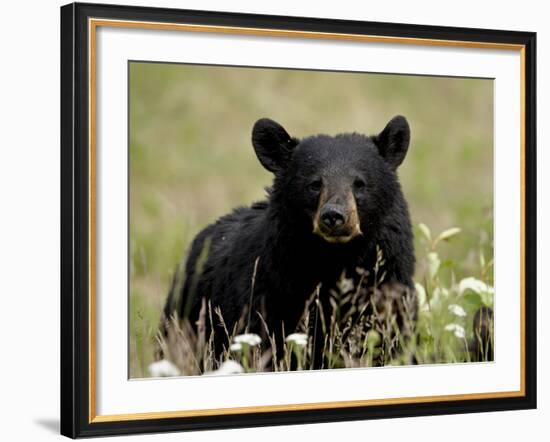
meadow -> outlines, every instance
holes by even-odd
[[[247,68],[201,66],[131,62],[130,67],[129,167],[130,171],[130,310],[130,377],[148,377],[147,368],[153,360],[155,338],[163,305],[173,276],[195,234],[208,224],[235,207],[263,199],[272,177],[258,162],[250,142],[251,129],[257,118],[268,117],[280,122],[295,137],[319,133],[359,132],[370,134],[379,132],[390,118],[397,114],[406,116],[411,127],[411,146],[399,174],[415,228],[415,247],[418,261],[415,278],[420,301],[418,362],[460,362],[469,360],[464,351],[464,342],[473,338],[472,319],[479,306],[493,306],[493,84],[492,80]]]

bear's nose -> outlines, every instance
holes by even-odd
[[[330,205],[324,208],[321,214],[320,218],[322,223],[326,227],[332,229],[340,227],[345,223],[345,215],[342,209],[337,206]]]

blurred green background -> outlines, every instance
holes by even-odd
[[[257,118],[268,117],[280,122],[292,136],[301,137],[319,133],[333,134],[354,131],[370,134],[380,132],[391,117],[397,114],[405,115],[411,127],[411,143],[407,157],[398,171],[414,224],[425,223],[435,234],[449,227],[461,227],[463,233],[450,245],[441,245],[442,257],[452,261],[455,274],[476,274],[480,247],[488,259],[492,256],[493,162],[493,80],[354,73],[346,73],[131,62],[130,69],[130,377],[145,377],[153,355],[153,340],[173,272],[186,253],[188,245],[198,231],[237,205],[246,205],[265,196],[264,187],[270,184],[271,176],[258,162],[250,141],[251,129]],[[423,262],[418,262],[417,279],[424,273]],[[416,249],[424,248],[416,234]]]

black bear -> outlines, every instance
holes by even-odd
[[[260,334],[265,326],[280,340],[294,331],[303,313],[306,302],[317,289],[320,302],[328,305],[329,292],[343,275],[358,277],[356,269],[373,269],[383,252],[382,269],[384,283],[399,284],[414,293],[412,278],[415,264],[412,229],[407,205],[395,171],[405,158],[409,146],[410,132],[407,120],[402,116],[395,116],[378,135],[367,136],[356,133],[345,133],[334,136],[317,135],[299,139],[290,136],[280,124],[266,118],[256,121],[252,133],[252,143],[260,163],[274,175],[273,185],[267,189],[267,200],[234,210],[202,230],[193,241],[185,266],[185,279],[181,283],[175,277],[164,310],[164,328],[174,313],[180,318],[188,318],[192,324],[196,323],[204,297],[214,308],[219,307],[225,323],[216,331],[218,350],[229,346],[221,327],[232,328],[243,316],[243,311],[264,313],[263,322],[259,315],[248,313],[246,331]],[[374,272],[367,272],[367,278],[362,283],[368,286],[374,284]],[[322,361],[317,360],[316,367],[322,366]]]

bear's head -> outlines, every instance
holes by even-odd
[[[275,175],[271,198],[280,206],[284,206],[288,217],[300,228],[306,229],[329,243],[346,243],[356,238],[369,235],[386,215],[390,215],[394,204],[402,199],[396,198],[401,192],[395,169],[403,162],[409,146],[410,130],[406,119],[400,115],[392,118],[378,135],[368,136],[355,133],[347,133],[334,136],[317,135],[299,139],[291,137],[283,127],[275,121],[265,118],[259,120],[255,123],[252,134],[252,142],[260,163]]]

